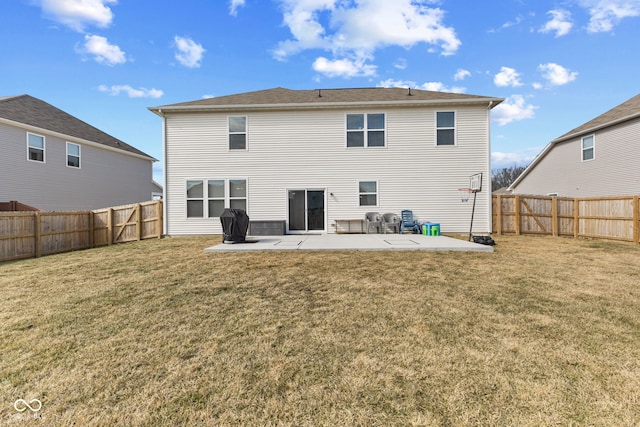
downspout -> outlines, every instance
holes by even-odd
[[[168,165],[167,159],[166,122],[166,118],[161,108],[157,110],[162,119],[162,145],[163,167],[163,224],[164,234],[168,236],[168,226],[167,203],[167,189],[168,177],[167,179],[168,172],[167,163]]]

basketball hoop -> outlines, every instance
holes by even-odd
[[[458,190],[461,202],[468,202],[469,199],[471,194],[475,192],[475,191],[469,188],[459,188]]]

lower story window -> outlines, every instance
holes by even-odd
[[[377,201],[378,192],[377,187],[377,181],[359,181],[359,206],[377,206],[378,202]]]
[[[245,179],[209,179],[205,180],[188,180],[186,190],[187,218],[218,218],[223,212],[225,208],[242,209],[246,211],[247,207],[247,187]]]

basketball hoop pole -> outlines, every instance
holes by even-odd
[[[473,204],[471,217],[470,228],[469,232],[468,241],[472,241],[472,229],[473,225],[474,217],[476,202],[477,191],[473,190]]]

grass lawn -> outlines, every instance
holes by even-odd
[[[383,426],[587,426],[628,426],[640,424],[640,247],[624,243],[514,236],[497,238],[496,253],[476,253],[408,251],[203,253],[203,249],[219,241],[218,237],[151,240],[9,263],[0,266],[0,425],[50,425]],[[16,412],[13,405],[18,398],[42,400],[42,408],[37,414]]]

